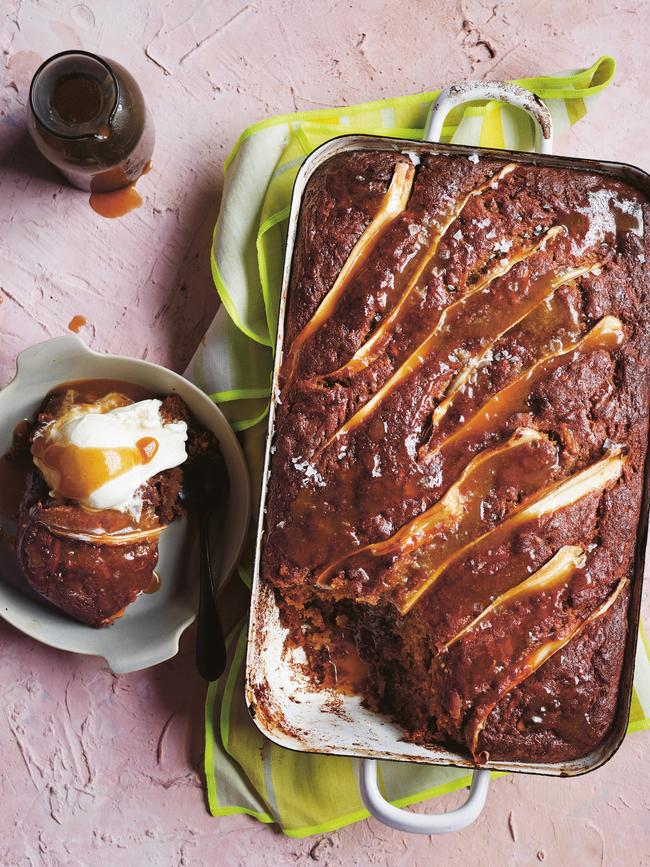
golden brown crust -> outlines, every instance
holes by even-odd
[[[627,590],[609,606],[631,572],[647,445],[650,278],[646,261],[650,248],[644,228],[650,209],[642,194],[619,182],[589,173],[446,156],[424,157],[403,208],[370,237],[402,156],[367,153],[337,156],[318,170],[307,185],[293,262],[280,402],[277,407],[262,572],[272,584],[293,639],[305,644],[319,679],[329,682],[321,651],[323,630],[336,631],[342,615],[370,669],[362,691],[367,701],[396,717],[412,740],[461,743],[476,755],[549,760],[581,756],[604,736],[614,716],[624,641]],[[579,698],[562,685],[561,712],[542,718],[534,738],[519,728],[512,697],[523,707],[552,677],[561,649],[569,664],[600,673],[599,714],[590,731],[561,724]],[[364,252],[324,317],[316,314],[354,249]],[[509,593],[532,575],[542,577],[531,593],[512,602]],[[382,180],[362,193],[357,189],[366,175]],[[471,625],[493,603],[493,619]],[[476,660],[472,678],[464,676],[469,657]]]

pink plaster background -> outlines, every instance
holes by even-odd
[[[29,344],[63,332],[76,313],[88,318],[82,335],[97,349],[138,355],[182,370],[218,306],[207,265],[210,237],[218,209],[223,159],[243,127],[270,114],[357,101],[416,91],[464,77],[506,78],[585,65],[602,53],[613,53],[620,62],[616,82],[591,115],[558,144],[561,152],[626,160],[650,168],[645,144],[650,124],[647,94],[650,3],[627,0],[520,2],[431,2],[427,0],[252,0],[136,0],[1,0],[0,33],[0,383],[11,377],[15,355]],[[200,776],[203,686],[193,668],[191,634],[176,659],[153,670],[117,678],[98,661],[57,652],[34,642],[0,621],[0,820],[0,865],[94,866],[151,865],[381,865],[650,864],[649,733],[633,734],[606,768],[579,780],[561,781],[516,777],[494,783],[484,815],[468,830],[448,838],[406,838],[372,820],[325,837],[294,842],[246,817],[211,818],[206,811]],[[146,203],[126,218],[109,222],[92,212],[85,195],[69,188],[35,153],[24,132],[24,109],[29,79],[41,59],[71,46],[97,51],[124,63],[142,84],[159,131],[153,171],[138,184]]]

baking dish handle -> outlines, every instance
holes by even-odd
[[[455,107],[476,100],[491,100],[503,102],[519,107],[529,114],[533,119],[539,134],[538,151],[543,154],[551,154],[553,150],[553,126],[550,112],[542,100],[532,92],[508,82],[464,81],[444,88],[432,105],[425,125],[423,139],[435,142],[440,142],[444,122],[449,112]]]
[[[373,816],[393,829],[404,832],[432,835],[439,835],[461,830],[475,821],[480,814],[485,804],[489,783],[489,770],[474,770],[469,795],[465,803],[459,808],[449,812],[437,815],[414,813],[396,807],[386,801],[378,787],[378,770],[376,760],[366,759],[361,762],[361,793],[365,806]]]

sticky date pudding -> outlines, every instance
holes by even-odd
[[[354,655],[364,664],[353,685],[366,704],[391,716],[415,743],[465,750],[478,764],[490,760],[569,761],[594,751],[611,728],[617,708],[648,436],[650,241],[645,229],[650,209],[644,194],[617,180],[587,171],[511,163],[485,156],[357,151],[332,156],[313,173],[304,192],[292,264],[261,560],[262,578],[272,587],[290,642],[303,648],[316,685],[338,689]]]
[[[17,551],[24,576],[34,590],[78,621],[96,627],[109,626],[139,594],[157,585],[158,540],[167,526],[185,512],[180,499],[183,464],[219,447],[213,435],[196,424],[184,402],[176,394],[160,399],[129,383],[95,380],[66,384],[48,393],[35,417],[13,449],[31,453],[31,464],[18,513]]]

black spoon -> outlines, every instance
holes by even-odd
[[[220,528],[224,527],[229,490],[228,474],[223,457],[219,455],[201,457],[188,461],[184,468],[181,498],[187,508],[199,516],[199,599],[197,615],[196,646],[196,661],[199,674],[208,681],[217,680],[225,669],[227,660],[225,640],[216,605],[210,549],[209,529],[212,516],[216,518],[215,524]],[[221,549],[220,545],[215,570],[218,575],[221,568]]]

